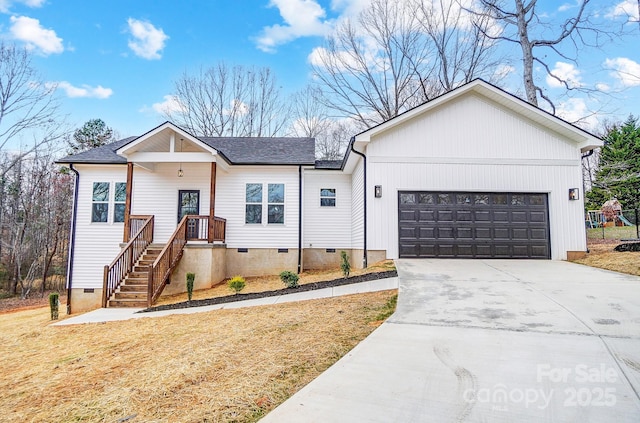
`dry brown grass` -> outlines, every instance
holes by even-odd
[[[273,276],[251,277],[246,278],[246,287],[241,291],[243,294],[276,290],[286,288],[277,274]],[[343,276],[340,270],[307,271],[301,272],[299,283],[300,285],[340,278]],[[192,299],[197,300],[232,295],[234,292],[227,287],[227,279],[209,289],[194,291]],[[355,276],[363,274],[393,270],[395,270],[395,265],[393,260],[386,260],[374,264],[365,269],[360,269],[352,271],[350,275]],[[155,306],[159,305],[172,304],[187,301],[187,293],[183,293],[169,296],[162,297],[156,302]]]
[[[396,291],[387,291],[320,300],[260,307],[97,324],[55,327],[50,326],[48,307],[0,315],[0,369],[0,422],[115,422],[128,416],[137,415],[129,422],[203,422],[254,421],[308,383],[367,336],[376,326],[374,319],[388,308],[386,304]]]
[[[613,240],[606,241],[601,240],[598,242],[589,242],[589,252],[586,257],[575,261],[577,263],[599,268],[640,276],[640,252],[617,252],[612,249],[622,242]]]

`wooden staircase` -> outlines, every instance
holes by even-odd
[[[131,272],[125,278],[117,291],[111,297],[108,301],[108,307],[127,307],[146,308],[148,305],[148,284],[149,266],[151,266],[160,254],[164,246],[161,244],[150,244],[135,264]]]

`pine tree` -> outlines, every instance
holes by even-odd
[[[599,209],[604,202],[612,198],[617,198],[624,208],[640,208],[640,125],[637,118],[631,115],[624,123],[612,126],[604,138],[604,145],[601,150],[599,166],[592,190],[586,194],[591,207]]]

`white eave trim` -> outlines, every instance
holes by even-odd
[[[215,149],[204,143],[199,139],[180,128],[170,122],[165,122],[165,123],[157,127],[119,148],[115,153],[126,158],[130,161],[134,161],[129,157],[139,153],[128,153],[131,149],[140,144],[164,130],[169,128],[181,137],[196,144],[213,155],[217,155],[219,153]]]

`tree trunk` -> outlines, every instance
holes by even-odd
[[[538,102],[536,88],[533,77],[533,66],[534,60],[533,51],[533,47],[529,39],[526,12],[522,0],[516,0],[516,9],[518,29],[518,35],[523,55],[523,82],[528,103],[538,107]]]

